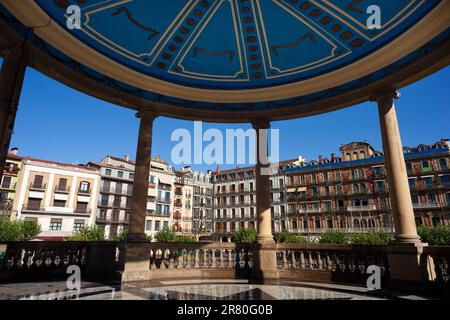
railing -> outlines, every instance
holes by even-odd
[[[88,277],[92,276],[99,277],[105,276],[108,277],[113,276],[117,253],[117,242],[84,242],[56,241],[48,242],[44,241],[40,242],[28,241],[30,242],[6,242],[0,244],[0,281],[16,281],[24,279],[40,279],[67,278],[67,267],[71,265],[76,265],[81,267],[83,277]],[[6,245],[6,249],[3,255],[1,253]]]
[[[426,267],[431,267],[429,271],[431,273],[431,277],[429,277],[430,285],[444,288],[446,287],[450,294],[450,246],[445,246],[441,247],[435,246],[430,247],[425,247],[423,252],[427,259],[423,259],[423,261],[427,261]]]
[[[46,184],[37,184],[33,182],[32,182],[29,189],[31,190],[44,191],[46,188]]]
[[[384,246],[331,245],[320,244],[277,244],[277,265],[280,272],[280,278],[293,278],[298,277],[298,272],[303,272],[303,278],[308,278],[308,272],[316,273],[311,278],[318,280],[324,280],[351,283],[365,283],[367,279],[366,273],[368,266],[375,265],[379,267],[381,272],[382,280],[385,283],[389,278],[389,269],[387,256]]]
[[[348,206],[347,209],[349,212],[358,211],[372,211],[377,210],[377,206],[375,205],[363,205],[361,206]]]
[[[55,186],[55,190],[54,188],[55,193],[69,193],[70,191],[70,187],[68,186],[60,186],[59,185]]]
[[[413,208],[418,209],[434,208],[438,208],[440,207],[439,203],[435,202],[433,203],[413,203]]]

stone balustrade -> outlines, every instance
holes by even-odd
[[[366,273],[368,267],[374,265],[380,268],[382,280],[386,282],[389,277],[389,268],[387,255],[384,246],[339,245],[319,244],[277,244],[277,263],[280,274],[280,278],[287,278],[307,280],[333,281],[355,283],[365,283],[369,275]]]
[[[444,246],[440,247],[434,246],[429,247],[425,247],[422,255],[421,260],[422,274],[427,275],[425,280],[429,291],[432,292],[438,292],[440,296],[445,296],[450,297],[450,246]]]
[[[96,242],[44,241],[25,241],[21,242],[8,242],[0,244],[0,281],[58,278],[67,278],[67,270],[68,266],[75,265],[79,266],[85,279],[86,278],[95,277],[95,278],[112,277],[116,265],[117,247],[117,242],[108,241]]]

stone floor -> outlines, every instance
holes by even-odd
[[[34,283],[0,284],[0,300],[129,300],[371,300],[394,299],[407,299],[420,300],[429,298],[414,295],[398,293],[392,293],[388,295],[381,291],[377,292],[370,291],[366,288],[356,286],[332,284],[291,281],[284,281],[274,285],[249,284],[247,280],[178,280],[132,284],[128,284],[123,286],[107,285],[91,282],[83,282],[80,292],[74,292],[68,291],[65,282],[46,282]]]

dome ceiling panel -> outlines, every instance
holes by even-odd
[[[302,104],[318,101],[354,91],[390,76],[412,61],[425,57],[449,38],[449,1],[445,0],[200,0],[24,0],[3,0],[0,11],[11,13],[21,23],[28,27],[39,25],[35,30],[35,43],[42,41],[39,47],[69,67],[103,84],[148,100],[182,107],[218,111],[247,111],[296,107],[296,114]],[[81,11],[81,29],[70,30],[66,27],[68,5],[78,5]],[[370,16],[366,9],[371,5],[379,6],[382,16],[382,29],[370,31],[366,22]],[[34,16],[51,18],[50,23],[43,24],[44,19],[32,21]]]

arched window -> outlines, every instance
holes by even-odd
[[[355,150],[355,152],[353,152],[352,156],[352,160],[358,160],[358,154]]]
[[[332,219],[327,219],[327,227],[328,229],[332,229],[333,228],[333,224]]]
[[[354,219],[353,224],[355,229],[356,228],[360,228],[360,223],[358,219]]]
[[[441,222],[439,217],[433,217],[432,220],[432,225],[435,226],[439,225]]]
[[[362,159],[366,158],[366,153],[364,151],[360,151],[360,154],[359,159]]]
[[[347,159],[345,160],[351,160],[351,154],[349,153],[347,153],[346,156]]]
[[[369,228],[375,228],[375,223],[374,219],[369,219],[368,222]]]

